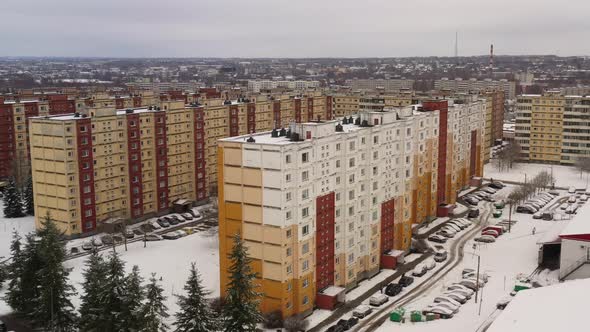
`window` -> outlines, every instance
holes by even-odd
[[[302,254],[305,254],[309,252],[309,243],[304,243],[302,247]]]
[[[90,193],[91,191],[91,187],[89,186],[84,186],[83,189],[83,193]]]
[[[340,160],[336,160],[336,168],[340,168]]]
[[[304,200],[309,198],[309,191],[308,189],[304,189],[302,192],[302,199]]]
[[[356,142],[352,141],[350,142],[349,143],[349,150],[354,151],[355,149],[355,143]]]
[[[307,181],[309,178],[309,173],[308,171],[304,171],[303,173],[302,171],[302,181]]]
[[[350,158],[349,161],[349,167],[354,167],[355,165],[355,158]]]
[[[341,145],[342,144],[338,143],[336,145],[336,151],[340,151],[341,149]]]
[[[305,305],[307,305],[309,303],[309,299],[307,295],[306,294],[303,298],[302,304]]]
[[[292,267],[293,266],[289,265],[287,267],[287,273],[290,274],[292,273]]]
[[[291,155],[286,155],[285,159],[286,157],[286,162],[287,164],[291,163]]]
[[[307,271],[309,268],[309,262],[310,261],[307,260],[303,261],[302,266],[302,271]]]
[[[302,235],[304,236],[309,234],[309,225],[304,225],[302,228]]]
[[[302,288],[304,288],[308,287],[309,283],[309,281],[307,278],[303,280],[302,284]]]
[[[307,152],[303,153],[302,153],[301,157],[303,163],[307,163],[309,160],[309,153]]]
[[[286,195],[286,201],[291,201],[292,197],[292,193],[291,192],[287,192]]]
[[[86,210],[85,211],[85,217],[90,217],[94,214],[93,213],[92,209],[88,209]]]
[[[286,219],[289,220],[291,219],[292,215],[291,211],[287,211],[286,214]]]
[[[286,253],[286,254],[288,257],[292,255],[292,248],[287,248]]]
[[[286,180],[286,182],[291,182],[291,174],[286,174],[285,178]]]

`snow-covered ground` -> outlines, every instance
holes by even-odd
[[[158,277],[162,277],[162,284],[165,290],[166,302],[170,313],[176,312],[178,308],[174,294],[180,294],[188,276],[191,263],[195,262],[200,273],[205,287],[211,292],[210,297],[219,296],[219,266],[218,237],[217,233],[211,230],[190,235],[176,240],[167,240],[147,243],[147,248],[143,248],[143,242],[137,242],[129,244],[127,253],[122,245],[117,246],[117,251],[126,263],[126,268],[129,273],[133,265],[138,265],[141,271],[142,276],[146,279],[150,277],[152,273],[156,273]],[[73,269],[71,273],[70,278],[78,291],[78,295],[73,300],[75,307],[80,304],[79,298],[81,291],[81,284],[83,280],[83,272],[88,256],[67,261],[65,265]],[[112,251],[106,250],[100,252],[104,255],[109,255]]]
[[[434,297],[442,293],[450,284],[461,280],[461,271],[465,268],[477,268],[477,255],[480,255],[480,271],[489,275],[489,281],[482,289],[479,303],[475,304],[474,297],[461,307],[459,312],[451,319],[428,322],[400,324],[388,321],[379,328],[378,332],[399,331],[418,331],[422,332],[435,331],[446,331],[471,332],[475,331],[492,315],[497,315],[496,305],[498,301],[509,294],[519,276],[531,274],[537,267],[538,251],[537,240],[543,237],[544,233],[552,227],[555,221],[534,220],[530,214],[513,214],[513,219],[519,221],[512,228],[510,233],[506,233],[498,238],[497,242],[489,244],[478,244],[471,240],[465,246],[465,256],[462,262],[448,274],[434,287],[412,302],[405,306],[407,314],[412,310],[421,310],[433,301]],[[544,272],[539,278],[548,283],[555,280],[552,273]],[[503,218],[508,215],[507,207],[503,213]],[[536,234],[532,234],[532,228],[536,228]],[[490,222],[501,219],[490,218]],[[474,244],[476,249],[472,249]]]
[[[581,189],[586,188],[590,178],[588,173],[584,173],[581,177],[578,168],[572,166],[554,165],[531,163],[518,163],[514,165],[512,169],[508,170],[505,169],[499,170],[495,161],[493,161],[485,165],[484,170],[485,178],[490,178],[507,181],[525,182],[525,173],[526,175],[527,181],[532,179],[537,174],[542,171],[552,172],[556,180],[555,185],[561,187],[568,187],[573,186],[576,188]]]
[[[20,218],[5,218],[0,210],[0,261],[9,257],[10,255],[10,245],[12,238],[13,230],[17,230],[20,234],[20,235],[24,237],[24,235],[35,230],[35,222],[33,216],[28,216]]]

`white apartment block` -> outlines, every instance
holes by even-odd
[[[310,88],[316,88],[320,86],[319,81],[295,80],[248,80],[248,91],[255,92],[259,92],[262,90],[273,89],[281,87],[286,88],[293,90],[304,90]]]
[[[489,79],[479,80],[472,78],[468,80],[465,80],[458,78],[451,80],[447,78],[443,78],[434,82],[434,88],[437,90],[449,90],[458,92],[483,91],[491,89],[500,89],[504,91],[505,99],[515,99],[516,87],[515,82],[506,80],[507,79],[495,80]]]

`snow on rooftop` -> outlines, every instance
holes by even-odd
[[[564,221],[557,222],[549,229],[545,232],[541,238],[535,243],[539,245],[546,244],[558,243],[562,240],[559,236],[562,232],[565,227],[569,224],[569,220],[562,220]]]
[[[588,331],[588,325],[585,319],[588,312],[587,305],[587,297],[590,286],[590,279],[579,279],[550,286],[521,291],[515,297],[488,329],[487,332],[545,332],[568,331]]]
[[[590,235],[590,204],[584,204],[577,212],[573,218],[563,230],[559,235],[563,237],[564,236],[579,235]]]

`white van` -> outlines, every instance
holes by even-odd
[[[354,317],[361,318],[361,319],[367,316],[372,313],[373,309],[370,306],[362,305],[354,309],[352,314]]]
[[[385,303],[389,301],[389,297],[387,295],[383,294],[379,294],[377,295],[371,296],[369,300],[369,304],[373,306],[380,306]]]

